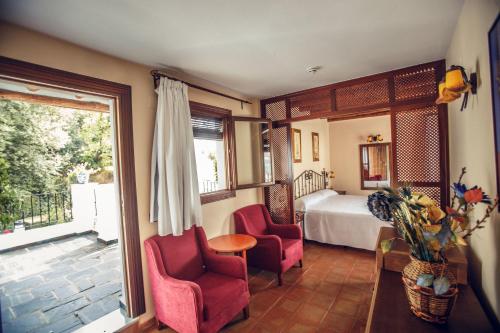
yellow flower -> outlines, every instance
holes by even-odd
[[[436,234],[440,231],[442,226],[439,224],[432,225],[428,224],[422,226],[426,232],[429,232],[435,235]]]
[[[441,246],[440,242],[436,239],[432,239],[428,242],[429,246],[432,250],[437,251],[441,250]]]
[[[412,195],[414,202],[422,206],[428,207],[431,206],[436,206],[436,202],[432,199],[426,195],[422,193],[418,192],[413,192]]]
[[[455,243],[459,245],[466,246],[467,246],[467,244],[465,240],[459,235],[455,233],[454,235],[455,237]]]
[[[431,222],[436,223],[438,222],[446,216],[446,214],[438,207],[434,205],[428,207],[429,216],[429,220],[430,218]]]

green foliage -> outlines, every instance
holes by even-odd
[[[8,175],[7,170],[7,163],[5,159],[0,155],[0,230],[4,230],[9,229],[12,227],[14,220],[10,208],[14,205],[16,200],[16,196],[10,184]]]
[[[0,155],[5,159],[9,183],[13,188],[33,193],[41,193],[61,186],[57,170],[59,161],[58,152],[61,147],[61,141],[57,134],[57,124],[60,120],[60,116],[55,108],[30,104],[22,102],[0,100]]]
[[[67,122],[65,130],[68,134],[69,140],[66,145],[62,148],[61,153],[66,159],[62,169],[62,174],[67,175],[74,170],[75,166],[79,165],[83,165],[89,170],[96,170],[97,173],[102,172],[108,167],[112,166],[112,158],[111,131],[109,115],[101,113],[97,114],[83,111],[75,111],[73,115]]]
[[[24,102],[0,99],[0,219],[3,230],[11,226],[13,222],[17,218],[13,212],[23,199],[32,194],[47,193],[65,191],[70,183],[74,183],[76,170],[81,167],[95,174],[94,180],[112,182],[112,152],[110,119],[109,114],[84,111],[63,109],[49,106],[32,104]]]
[[[212,151],[210,154],[209,152],[208,159],[210,159],[211,160],[213,164],[214,176],[215,182],[218,182],[219,179],[218,174],[218,164],[217,159],[214,153]]]

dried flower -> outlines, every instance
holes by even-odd
[[[481,202],[491,204],[491,199],[483,192],[481,188],[479,188],[475,186],[469,190],[466,191],[463,196],[466,202],[470,204],[473,204]]]

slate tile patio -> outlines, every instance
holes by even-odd
[[[0,301],[2,328],[4,333],[45,333],[72,332],[94,320],[119,308],[119,300],[122,294],[122,279],[121,262],[118,245],[106,245],[98,242],[94,234],[85,234],[0,254]]]

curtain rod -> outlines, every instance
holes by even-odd
[[[221,96],[241,102],[243,107],[243,103],[249,104],[253,104],[251,102],[235,97],[222,93],[206,88],[175,78],[173,78],[162,72],[158,70],[153,70],[152,69],[151,74],[153,77],[154,84],[155,88],[159,85],[158,84],[160,77],[165,77],[169,79],[174,81],[178,81],[184,83],[190,87],[193,88],[204,91]]]

